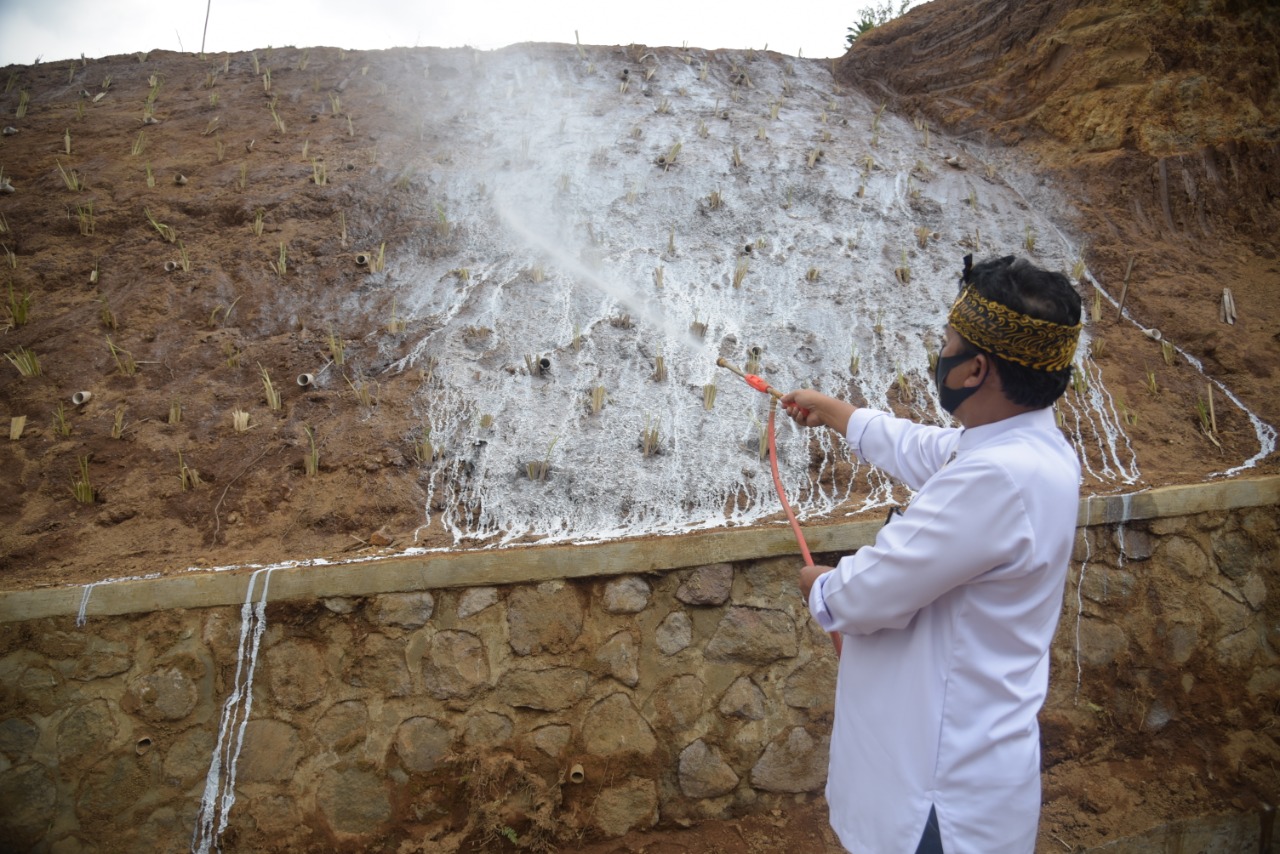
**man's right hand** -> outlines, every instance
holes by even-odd
[[[847,427],[850,417],[857,408],[850,404],[809,389],[800,389],[788,393],[781,398],[781,403],[788,415],[799,424],[808,427],[827,426],[843,435]]]

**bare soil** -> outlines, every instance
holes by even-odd
[[[341,115],[282,100],[280,115],[324,151],[332,185],[318,186],[296,139],[275,136],[261,77],[248,73],[207,78],[214,59],[154,51],[147,55],[7,68],[0,110],[20,131],[0,139],[0,164],[18,192],[0,197],[4,273],[15,301],[31,293],[30,321],[4,329],[0,350],[35,350],[44,372],[25,379],[7,362],[0,364],[2,414],[29,417],[21,440],[0,443],[0,584],[11,590],[186,569],[368,553],[407,545],[427,499],[412,441],[419,424],[408,403],[423,377],[367,370],[377,399],[364,404],[357,389],[298,390],[293,377],[331,358],[331,336],[353,342],[385,332],[389,298],[366,292],[376,310],[360,317],[343,310],[343,297],[366,287],[353,253],[372,246],[374,219],[391,242],[422,226],[403,206],[387,163],[416,143],[396,109],[370,110],[353,129]],[[1280,81],[1275,60],[1280,28],[1266,4],[1210,3],[1192,20],[1172,4],[936,1],[871,34],[837,64],[837,77],[954,132],[1003,143],[1039,161],[1039,179],[1068,188],[1091,271],[1112,293],[1128,277],[1125,310],[1196,358],[1263,422],[1280,424],[1280,268],[1274,234],[1280,233]],[[1056,740],[1051,721],[1046,727],[1045,801],[1040,851],[1071,850],[1142,830],[1183,810],[1252,810],[1187,754],[1162,762],[1138,737],[1117,737],[1082,759]],[[1242,408],[1215,397],[1216,435],[1206,433],[1197,404],[1208,396],[1204,379],[1181,359],[1167,364],[1157,344],[1104,303],[1094,329],[1108,386],[1134,415],[1129,430],[1148,486],[1199,481],[1257,453],[1256,431]],[[579,849],[596,853],[838,851],[820,799],[740,821],[645,833]],[[416,85],[397,76],[400,52],[354,53],[320,49],[274,51],[275,84],[304,79],[307,57],[344,82],[342,96],[376,104],[389,87]],[[152,76],[163,79],[158,126],[141,123]],[[87,455],[96,500],[77,504],[72,486]],[[264,367],[275,385],[290,388],[279,411],[267,407],[261,391]],[[1193,720],[1169,728],[1159,750],[1197,739]],[[308,428],[323,436],[317,477],[307,477]],[[1231,326],[1218,319],[1222,288],[1233,290],[1240,318]],[[301,299],[332,325],[315,329],[287,309]],[[227,413],[243,404],[251,415],[247,432],[235,432]],[[60,170],[73,168],[89,185],[79,192],[67,188]],[[197,240],[171,243],[147,216]],[[286,276],[270,268],[281,242],[289,245]],[[26,117],[14,119],[21,90],[33,97]],[[221,133],[206,106],[214,93],[220,98]],[[1280,472],[1276,453],[1252,471]],[[73,406],[72,393],[91,388],[94,398]],[[225,61],[244,71],[252,58],[236,54]]]

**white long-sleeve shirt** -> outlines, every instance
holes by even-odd
[[[856,454],[917,491],[906,512],[882,528],[874,543],[843,559],[813,586],[808,605],[823,629],[843,633],[827,789],[832,825],[845,848],[856,854],[913,854],[933,804],[946,854],[1027,854],[1034,851],[1040,806],[1040,748],[1037,715],[1047,692],[1050,645],[1059,617],[1077,515],[1080,467],[1074,452],[1055,425],[1050,408],[965,430],[924,426],[874,410],[857,409],[850,419],[845,437]]]

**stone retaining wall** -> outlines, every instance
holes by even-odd
[[[259,572],[248,604],[92,618],[79,627],[73,615],[0,623],[0,845],[8,850],[79,851],[183,850],[219,840],[225,851],[392,850],[410,838],[442,852],[467,843],[588,838],[769,808],[819,794],[824,783],[836,664],[829,640],[810,620],[793,582],[797,559],[787,556],[609,577],[280,601],[257,607],[270,573]],[[1279,508],[1274,505],[1081,528],[1057,641],[1050,699],[1044,713],[1046,766],[1098,743],[1117,719],[1153,735],[1206,700],[1204,685],[1246,731],[1280,696]]]

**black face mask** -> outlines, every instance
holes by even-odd
[[[967,399],[981,388],[981,381],[977,386],[955,389],[947,387],[944,383],[945,379],[952,369],[978,355],[974,350],[969,352],[946,357],[940,356],[937,360],[935,372],[935,381],[940,403],[943,409],[950,414],[954,414],[955,410]],[[982,381],[985,382],[985,374]]]

